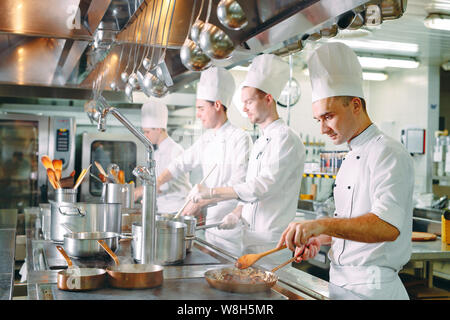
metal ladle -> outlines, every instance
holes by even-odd
[[[210,0],[209,4],[208,13],[205,25],[202,30],[200,34],[199,41],[200,47],[206,55],[214,59],[226,59],[230,57],[234,49],[234,43],[224,31],[218,27],[210,23],[209,22],[210,13],[212,5],[212,0]]]
[[[221,0],[217,7],[217,16],[220,22],[226,27],[232,30],[240,30],[247,26],[248,22],[245,13],[242,8],[237,1],[233,0]]]
[[[196,27],[197,23],[201,23],[203,25],[204,23],[198,19],[201,13],[203,5],[203,0],[202,1],[201,7],[197,17],[197,21],[192,26],[192,20],[194,12],[195,6],[194,2],[194,8],[192,12],[191,17],[190,29],[186,38],[183,45],[180,50],[180,58],[184,66],[188,69],[192,71],[202,71],[210,67],[212,62],[210,58],[206,55],[198,45],[196,41],[188,39],[189,34],[193,40],[196,37],[198,42],[198,35],[197,31],[200,32],[198,28],[193,37],[193,31]]]

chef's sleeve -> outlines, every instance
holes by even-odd
[[[291,175],[298,175],[300,180],[304,162],[304,154],[303,150],[295,140],[295,136],[290,135],[286,132],[277,136],[273,136],[264,151],[265,154],[261,160],[259,173],[254,177],[247,177],[246,182],[233,186],[234,191],[236,192],[240,200],[244,202],[254,202],[265,198],[276,193],[283,193],[283,187]]]
[[[413,188],[414,180],[414,170],[411,157],[406,153],[400,150],[393,148],[384,148],[375,150],[373,158],[369,157],[369,165],[371,172],[370,180],[371,200],[372,205],[371,212],[376,215],[381,219],[396,227],[399,231],[402,230],[403,225],[406,220],[406,215],[411,213],[406,212],[406,208],[410,206],[408,202],[410,202],[408,189]]]
[[[179,155],[174,159],[171,162],[167,167],[168,170],[171,174],[173,178],[177,178],[181,174],[189,172],[201,164],[200,156],[202,151],[202,138],[199,138],[194,144]]]
[[[231,179],[227,182],[227,186],[232,186],[241,183],[245,182],[251,150],[253,144],[250,135],[244,132],[242,133],[237,140],[234,148],[231,157],[229,157],[231,169]]]

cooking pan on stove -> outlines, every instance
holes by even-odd
[[[219,290],[223,291],[241,293],[254,293],[268,290],[274,286],[278,280],[278,276],[274,272],[279,269],[295,260],[295,256],[270,271],[266,271],[255,267],[251,267],[244,269],[239,269],[235,267],[227,267],[209,270],[205,274],[205,278],[210,286]]]

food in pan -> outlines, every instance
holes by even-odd
[[[221,269],[211,273],[211,277],[215,280],[229,282],[227,283],[246,284],[251,284],[266,283],[274,280],[273,274],[254,268],[250,267],[246,269],[229,268]]]

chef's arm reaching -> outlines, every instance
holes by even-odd
[[[290,223],[283,233],[277,246],[279,247],[285,244],[293,252],[296,246],[301,246],[307,243],[310,238],[322,235],[366,243],[373,243],[389,241],[395,241],[400,234],[397,228],[381,219],[376,215],[372,213],[368,213],[361,216],[353,218],[329,218]]]

